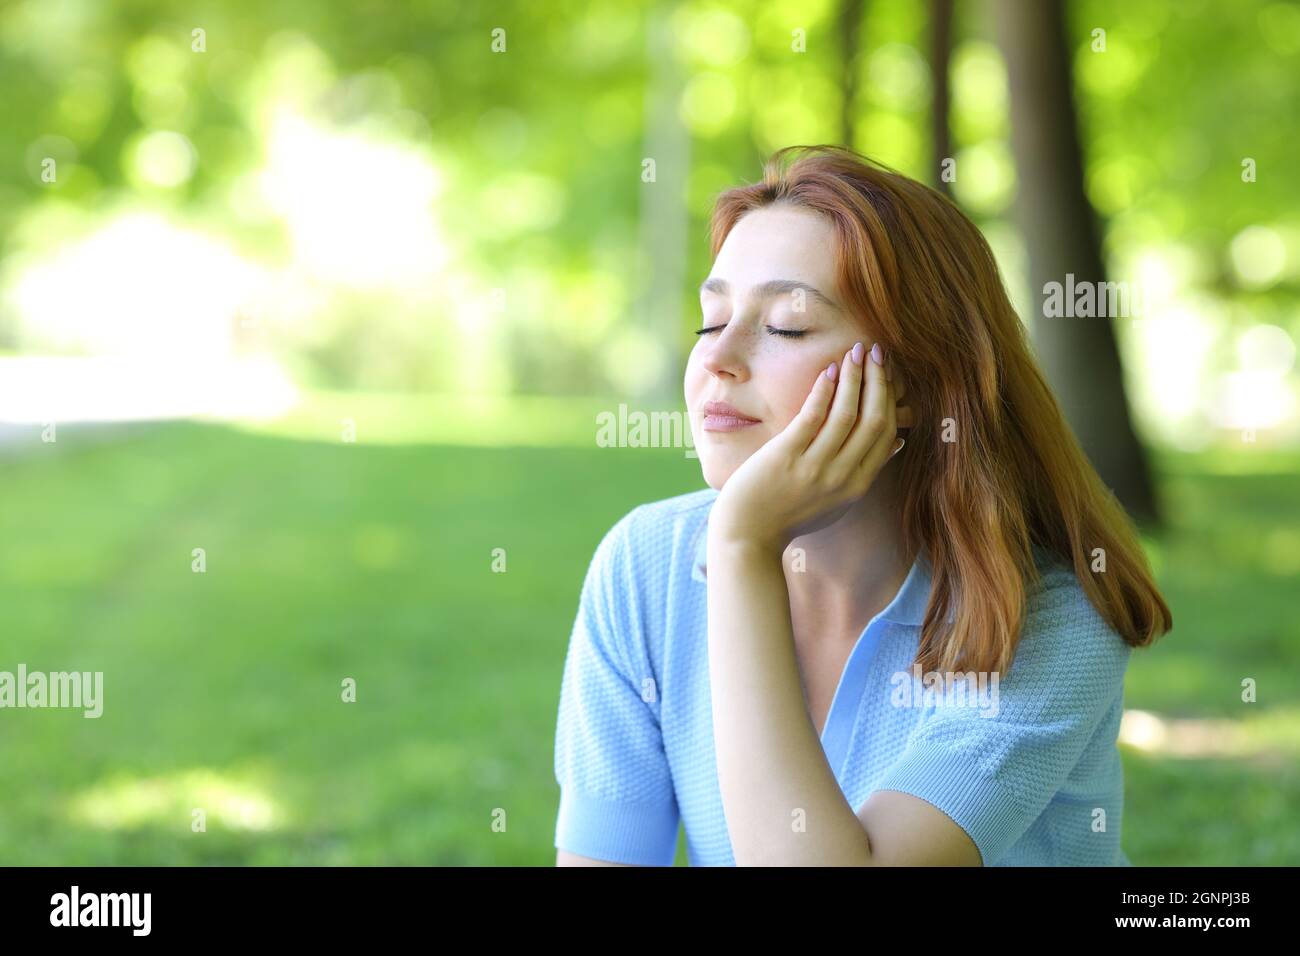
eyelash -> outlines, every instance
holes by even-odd
[[[795,330],[788,330],[776,329],[770,326],[766,328],[770,334],[783,337],[792,338],[798,338],[805,335],[807,331]],[[696,335],[703,335],[717,331],[724,326],[714,326],[696,330]]]

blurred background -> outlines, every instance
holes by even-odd
[[[0,671],[103,671],[103,717],[67,710],[0,709],[0,864],[551,864],[558,791],[551,769],[560,677],[584,571],[602,534],[634,505],[705,487],[690,447],[598,428],[619,412],[684,414],[681,378],[699,320],[696,286],[709,272],[706,219],[718,191],[760,177],[763,158],[786,144],[842,143],[947,192],[984,230],[1064,408],[1102,475],[1133,514],[1176,623],[1172,635],[1133,658],[1126,690],[1124,849],[1136,865],[1300,864],[1300,408],[1300,194],[1294,180],[1300,77],[1300,3],[1292,2],[948,0],[792,0],[348,3],[11,0],[0,12]],[[1046,309],[1046,282],[1123,282],[1134,297],[1123,315],[1065,318]]]

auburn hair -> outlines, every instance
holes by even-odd
[[[980,231],[951,201],[937,191],[843,146],[817,145],[779,148],[766,162],[761,182],[736,186],[717,196],[710,222],[710,253],[714,259],[734,224],[748,211],[779,203],[804,207],[825,216],[835,230],[834,269],[841,297],[893,358],[895,375],[904,377],[915,421],[893,467],[899,470],[904,544],[911,555],[924,546],[934,571],[915,664],[927,671],[1006,671],[1015,655],[1030,591],[1040,582],[1034,549],[1045,550],[1068,564],[1101,617],[1130,646],[1146,646],[1173,627],[1171,612],[1157,589],[1133,523],[1086,458],[1032,354],[1023,325],[1007,295],[993,253]],[[1098,549],[1103,549],[1104,573],[1091,570]]]

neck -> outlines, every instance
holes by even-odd
[[[855,641],[868,621],[894,599],[911,567],[914,556],[903,553],[901,515],[896,490],[882,475],[864,497],[846,509],[836,520],[815,531],[793,538],[782,557],[790,600],[792,619],[799,639],[821,644],[827,641]]]

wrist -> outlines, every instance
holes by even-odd
[[[710,557],[717,555],[742,559],[775,557],[779,559],[784,552],[784,546],[777,538],[758,529],[743,526],[726,521],[716,521],[710,516],[708,528],[708,540],[707,545]]]

